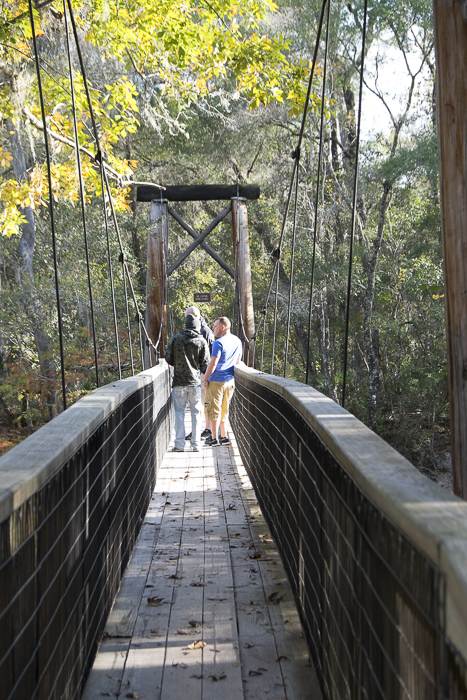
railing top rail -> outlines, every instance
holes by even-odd
[[[250,368],[235,369],[283,396],[303,417],[314,430],[330,452],[377,508],[440,569],[446,580],[446,632],[463,656],[467,659],[467,503],[423,476],[412,464],[356,418],[330,399],[311,387],[298,382],[262,373]]]
[[[115,382],[92,391],[50,422],[31,435],[0,458],[0,523],[4,520],[36,491],[55,473],[118,406],[124,399],[144,386],[153,382],[157,375],[167,371],[168,367],[162,360],[159,365],[146,370],[135,376]]]

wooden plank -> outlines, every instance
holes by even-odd
[[[187,697],[193,700],[241,700],[248,698],[300,700],[304,697],[319,700],[310,679],[311,670],[304,662],[306,652],[297,614],[293,615],[293,598],[290,592],[275,604],[274,592],[288,589],[283,570],[270,550],[273,546],[252,491],[233,448],[222,447],[215,449],[206,448],[199,453],[168,453],[159,472],[154,495],[143,525],[144,535],[136,550],[133,575],[140,602],[136,619],[117,602],[114,621],[109,619],[108,629],[132,631],[132,637],[104,639],[93,672],[96,682],[86,688],[86,700],[111,692],[122,696],[174,700]],[[141,590],[143,560],[150,560],[145,586]],[[129,590],[127,597],[135,607],[136,592]],[[257,547],[262,547],[261,559],[254,558]],[[207,646],[190,648],[199,639]]]
[[[446,323],[449,385],[450,397],[450,423],[454,484],[454,492],[463,499],[467,499],[467,276],[467,151],[465,144],[467,129],[467,17],[466,4],[455,0],[434,0],[435,39],[437,74],[438,139],[439,143],[441,220],[443,240]]]
[[[186,186],[165,186],[165,190],[162,191],[162,197],[168,201],[198,201],[221,200],[229,200],[234,197],[239,196],[249,200],[257,200],[260,196],[260,187],[256,185],[191,185]],[[137,187],[137,201],[145,202],[161,199],[161,190],[153,186],[145,185],[141,185]]]

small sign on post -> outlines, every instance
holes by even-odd
[[[203,303],[211,303],[211,293],[194,293],[194,302]]]

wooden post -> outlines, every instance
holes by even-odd
[[[165,254],[163,250],[167,250],[168,242],[168,218],[166,201],[153,201],[151,205],[150,216],[151,225],[148,233],[147,248],[147,265],[146,288],[147,303],[146,307],[145,322],[148,333],[153,343],[157,344],[160,335],[158,350],[159,357],[163,357],[166,344],[166,316],[167,284],[165,270]],[[150,367],[156,364],[157,359],[153,349],[145,345],[145,367]]]
[[[439,144],[441,207],[443,243],[446,321],[452,455],[455,493],[462,498],[467,499],[467,4],[465,0],[434,0],[434,16],[437,71],[438,138]]]
[[[246,201],[242,198],[232,198],[232,221],[233,243],[235,259],[237,301],[239,313],[239,336],[242,341],[246,341],[245,346],[243,360],[248,366],[254,366],[255,332],[254,311],[251,272],[248,225]]]

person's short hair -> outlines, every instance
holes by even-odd
[[[221,325],[226,327],[227,330],[230,330],[231,326],[231,322],[230,321],[227,317],[223,316],[221,316],[216,319]]]
[[[185,315],[186,317],[189,313],[197,318],[200,318],[200,311],[198,307],[194,306],[189,306],[185,311]]]

